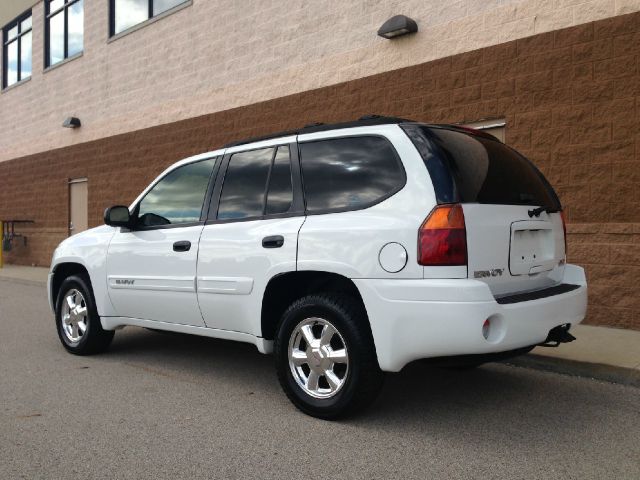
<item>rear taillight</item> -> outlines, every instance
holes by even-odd
[[[566,220],[564,211],[560,211],[562,221],[564,237],[565,253],[565,258],[567,254],[567,235]]]
[[[463,209],[458,203],[453,205],[439,205],[433,209],[420,228],[418,239],[418,264],[426,266],[455,266],[467,264],[466,232]]]

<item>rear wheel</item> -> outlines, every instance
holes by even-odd
[[[58,335],[63,346],[71,353],[79,355],[87,355],[101,352],[107,349],[113,338],[115,332],[104,330],[101,325],[89,280],[85,275],[74,275],[65,279],[60,288],[56,303],[56,323]]]
[[[288,398],[303,412],[319,418],[333,419],[362,410],[374,400],[382,385],[383,375],[379,367],[371,333],[368,328],[366,316],[360,304],[349,297],[329,294],[306,296],[294,302],[284,314],[277,332],[274,347],[279,381]]]

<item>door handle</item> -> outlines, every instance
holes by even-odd
[[[284,242],[284,237],[280,235],[275,235],[273,236],[268,236],[263,238],[262,242],[262,246],[265,248],[279,248],[283,246]]]
[[[190,250],[191,246],[191,242],[189,241],[178,241],[173,244],[173,250],[176,252],[185,252]]]

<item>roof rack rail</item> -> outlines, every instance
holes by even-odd
[[[280,137],[325,131],[344,128],[349,128],[363,126],[369,126],[389,124],[410,123],[414,121],[412,120],[396,117],[376,115],[365,115],[354,121],[330,124],[318,123],[312,123],[298,129],[284,131],[228,143],[222,148],[228,148],[271,139]]]

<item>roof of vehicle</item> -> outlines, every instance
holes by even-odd
[[[353,121],[329,124],[319,123],[310,124],[297,129],[279,132],[232,142],[223,146],[223,148],[228,148],[281,137],[341,129],[357,127],[396,124],[419,124],[431,127],[450,129],[499,141],[496,137],[483,131],[458,125],[438,124],[427,124],[404,118],[375,115],[367,115]]]

